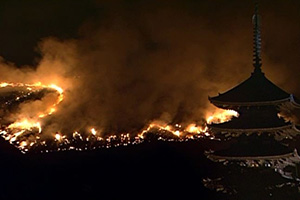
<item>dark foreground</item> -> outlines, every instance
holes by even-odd
[[[42,154],[29,154],[23,155],[6,143],[1,138],[0,155],[1,162],[0,169],[1,176],[0,187],[0,199],[105,199],[219,199],[282,199],[287,191],[280,192],[274,196],[268,196],[269,192],[264,189],[252,187],[253,185],[260,186],[254,182],[263,182],[264,178],[260,173],[256,176],[244,174],[244,178],[239,174],[232,178],[241,182],[241,191],[238,195],[230,196],[210,190],[204,187],[202,179],[207,177],[222,176],[222,173],[226,173],[226,168],[220,167],[219,164],[211,162],[203,156],[203,151],[213,147],[218,147],[219,143],[212,141],[168,142],[157,141],[152,143],[147,142],[137,145],[82,152],[77,152],[73,151]],[[289,194],[289,199],[298,199],[299,195]],[[280,179],[276,174],[271,172],[271,176],[276,179]]]

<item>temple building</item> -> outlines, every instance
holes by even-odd
[[[234,110],[240,115],[227,122],[209,125],[209,131],[217,138],[221,139],[221,142],[225,140],[233,140],[229,148],[217,151],[210,150],[206,152],[206,156],[211,160],[225,164],[229,162],[237,163],[241,166],[254,167],[271,167],[287,178],[295,178],[295,174],[298,174],[297,170],[292,174],[285,171],[287,167],[294,167],[300,162],[300,158],[297,153],[296,149],[291,148],[285,141],[291,139],[300,134],[300,131],[294,123],[280,116],[280,111],[290,111],[296,108],[300,108],[300,103],[294,95],[287,92],[277,86],[268,79],[262,70],[261,47],[260,18],[256,5],[254,14],[252,19],[254,27],[254,38],[253,61],[254,69],[249,78],[244,81],[235,87],[214,97],[209,97],[209,101],[218,108]]]

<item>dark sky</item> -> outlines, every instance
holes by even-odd
[[[223,92],[248,77],[252,70],[252,18],[255,1],[225,0],[98,0],[75,1],[71,0],[55,0],[47,1],[35,0],[17,1],[0,1],[0,55],[6,60],[19,66],[30,65],[37,70],[34,77],[46,78],[48,71],[56,71],[56,75],[71,82],[73,88],[66,91],[66,97],[63,116],[58,113],[57,122],[65,125],[67,121],[74,121],[70,129],[96,124],[111,130],[119,129],[124,130],[140,127],[157,118],[169,121],[196,121],[203,117],[208,103],[207,96]],[[292,0],[260,0],[259,11],[262,18],[262,52],[263,69],[271,80],[289,92],[300,96],[300,55],[300,1]],[[16,77],[10,79],[1,71],[0,79],[16,80]],[[89,120],[79,123],[80,115]],[[63,125],[54,125],[55,129]]]
[[[8,60],[20,64],[30,64],[37,55],[34,50],[40,40],[46,37],[53,36],[63,39],[70,38],[77,38],[81,27],[86,23],[92,22],[101,24],[111,14],[121,15],[133,24],[144,23],[138,18],[145,11],[154,13],[162,9],[172,9],[178,12],[178,19],[183,12],[191,16],[194,16],[196,20],[200,18],[206,21],[209,26],[204,28],[209,28],[221,35],[231,33],[234,35],[239,34],[232,32],[236,29],[246,28],[250,32],[250,21],[253,11],[254,1],[247,1],[231,0],[233,1],[219,0],[212,1],[206,0],[168,0],[164,1],[142,0],[86,0],[82,1],[64,0],[53,0],[49,1],[39,0],[29,0],[25,1],[15,0],[0,0],[0,28],[1,32],[0,43],[0,54]],[[263,18],[263,36],[264,52],[271,52],[269,56],[275,56],[273,51],[283,51],[284,56],[288,50],[291,54],[296,53],[299,47],[300,2],[296,0],[289,0],[285,1],[275,0],[266,0],[264,1],[259,1],[260,11]],[[295,56],[291,55],[280,58],[277,56],[273,59],[284,60],[288,63]],[[175,17],[170,23],[175,26],[179,26]],[[287,49],[283,47],[292,44],[294,46]],[[218,48],[212,45],[211,49]]]
[[[83,23],[91,18],[95,15],[101,15],[101,12],[94,2],[90,0],[79,1],[65,0],[61,1],[57,0],[46,1],[34,0],[25,1],[15,0],[9,1],[0,0],[0,27],[1,31],[0,44],[1,44],[0,53],[4,58],[20,65],[33,63],[34,58],[38,55],[35,49],[39,41],[40,41],[45,37],[54,36],[63,39],[77,37],[78,35],[78,30]]]

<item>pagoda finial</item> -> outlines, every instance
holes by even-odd
[[[258,3],[256,3],[255,6],[255,12],[252,19],[254,33],[253,50],[253,60],[254,72],[261,72],[261,67],[262,63],[261,56],[261,41],[260,24],[260,17],[258,14]]]

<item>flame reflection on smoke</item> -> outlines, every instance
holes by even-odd
[[[2,129],[0,135],[18,148],[23,152],[26,152],[30,149],[40,149],[41,152],[48,152],[55,149],[56,151],[75,150],[82,150],[93,149],[102,147],[125,146],[129,144],[138,144],[144,141],[149,133],[158,133],[158,140],[177,141],[184,141],[194,139],[201,137],[212,137],[209,133],[206,124],[209,123],[218,123],[230,120],[233,116],[237,117],[238,113],[231,110],[221,110],[221,109],[213,111],[212,114],[207,117],[206,123],[199,125],[192,123],[184,126],[180,124],[172,125],[158,120],[151,123],[138,133],[132,135],[136,135],[135,137],[131,137],[132,134],[127,133],[118,135],[111,134],[104,138],[100,136],[100,131],[92,128],[86,133],[81,133],[78,131],[74,131],[71,138],[62,133],[55,133],[53,138],[48,140],[42,140],[40,136],[43,134],[42,120],[48,116],[52,115],[58,109],[58,105],[64,100],[64,92],[62,88],[54,84],[44,85],[40,82],[32,84],[18,83],[10,83],[4,82],[0,84],[1,89],[9,87],[14,88],[24,88],[29,92],[25,95],[29,95],[34,92],[46,89],[55,91],[58,95],[56,101],[45,110],[47,111],[40,111],[36,115],[29,118],[24,118],[23,113],[12,122],[7,125],[2,124]],[[16,101],[22,99],[22,96],[17,96]],[[50,150],[41,150],[48,148]]]

